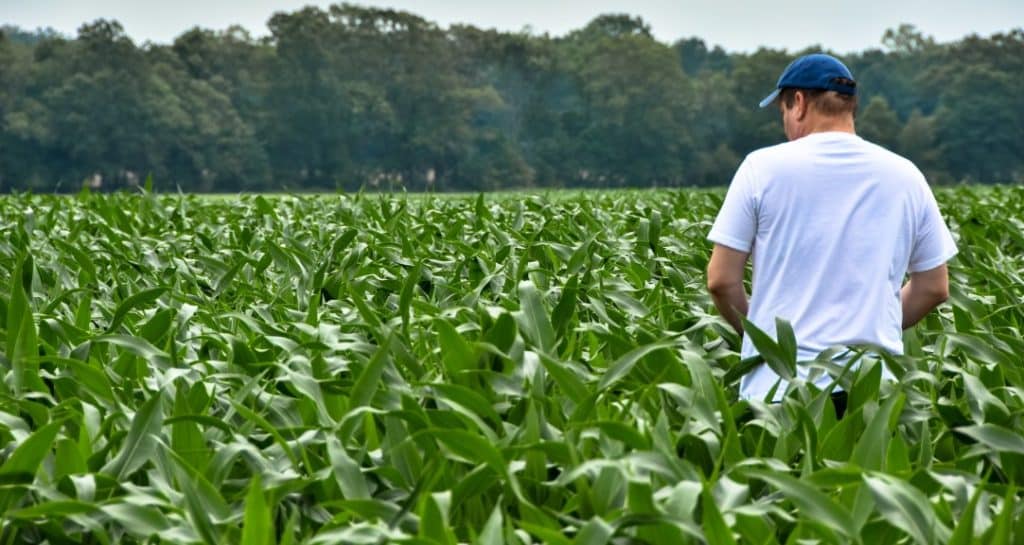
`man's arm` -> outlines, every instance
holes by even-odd
[[[707,273],[707,286],[717,309],[723,317],[739,333],[743,332],[741,318],[746,316],[748,311],[748,299],[743,283],[745,266],[749,253],[736,250],[716,243],[709,262]]]
[[[930,270],[911,273],[909,281],[901,288],[902,316],[902,326],[904,330],[913,326],[940,304],[948,299],[949,294],[947,265],[943,264]]]

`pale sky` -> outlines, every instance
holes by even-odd
[[[411,11],[444,27],[454,23],[466,23],[481,27],[516,32],[528,27],[538,34],[561,35],[582,27],[595,16],[605,13],[626,13],[642,16],[660,41],[671,42],[682,37],[698,36],[710,45],[720,45],[731,51],[751,51],[762,45],[793,50],[816,44],[838,52],[851,52],[879,46],[884,31],[907,22],[940,41],[951,41],[972,33],[984,35],[1024,27],[1024,0],[803,0],[675,0],[522,0],[499,2],[483,0],[370,0],[356,3]],[[334,2],[310,0],[0,0],[0,24],[14,24],[25,28],[50,27],[73,37],[80,24],[100,18],[117,19],[137,43],[147,41],[167,43],[192,26],[221,30],[237,22],[259,37],[267,33],[266,22],[275,11],[293,11],[305,5],[326,6]]]

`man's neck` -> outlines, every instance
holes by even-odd
[[[854,120],[852,116],[843,116],[839,117],[833,116],[814,115],[808,122],[804,136],[815,133],[828,132],[843,132],[852,134],[856,134]]]

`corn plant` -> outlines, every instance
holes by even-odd
[[[951,300],[905,336],[905,356],[848,346],[856,366],[804,361],[850,394],[847,415],[837,420],[826,392],[797,380],[779,404],[736,400],[737,379],[756,362],[739,360],[739,338],[716,313],[704,286],[709,247],[704,238],[724,193],[720,191],[638,191],[477,196],[243,196],[227,199],[142,194],[14,195],[0,199],[0,347],[0,512],[0,543],[408,544],[785,544],[808,543],[1006,544],[1024,541],[1024,379],[1020,357],[1024,354],[1024,189],[947,189],[937,193],[961,251],[951,268]],[[763,359],[783,372],[797,365],[789,337],[759,339]],[[882,365],[899,379],[881,381]]]

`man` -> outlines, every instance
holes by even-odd
[[[847,67],[830,55],[814,54],[796,59],[782,74],[775,89],[760,105],[778,104],[788,142],[751,152],[739,167],[708,237],[715,244],[708,268],[708,288],[720,313],[737,331],[742,332],[741,315],[774,337],[776,317],[790,321],[798,344],[798,361],[810,360],[834,345],[874,344],[894,353],[902,353],[902,330],[911,327],[948,297],[947,261],[958,252],[923,174],[909,161],[855,135],[856,83]],[[745,399],[763,399],[780,378],[764,364],[741,379],[740,396]],[[749,304],[743,283],[745,264],[751,254],[753,278]],[[748,336],[743,342],[741,353],[744,358],[757,354]],[[816,384],[825,388],[832,379],[824,375]],[[786,386],[783,382],[772,401],[780,400]],[[808,368],[798,365],[798,376],[806,379]],[[843,401],[842,394],[836,399],[838,412]],[[908,271],[910,280],[900,287]]]

